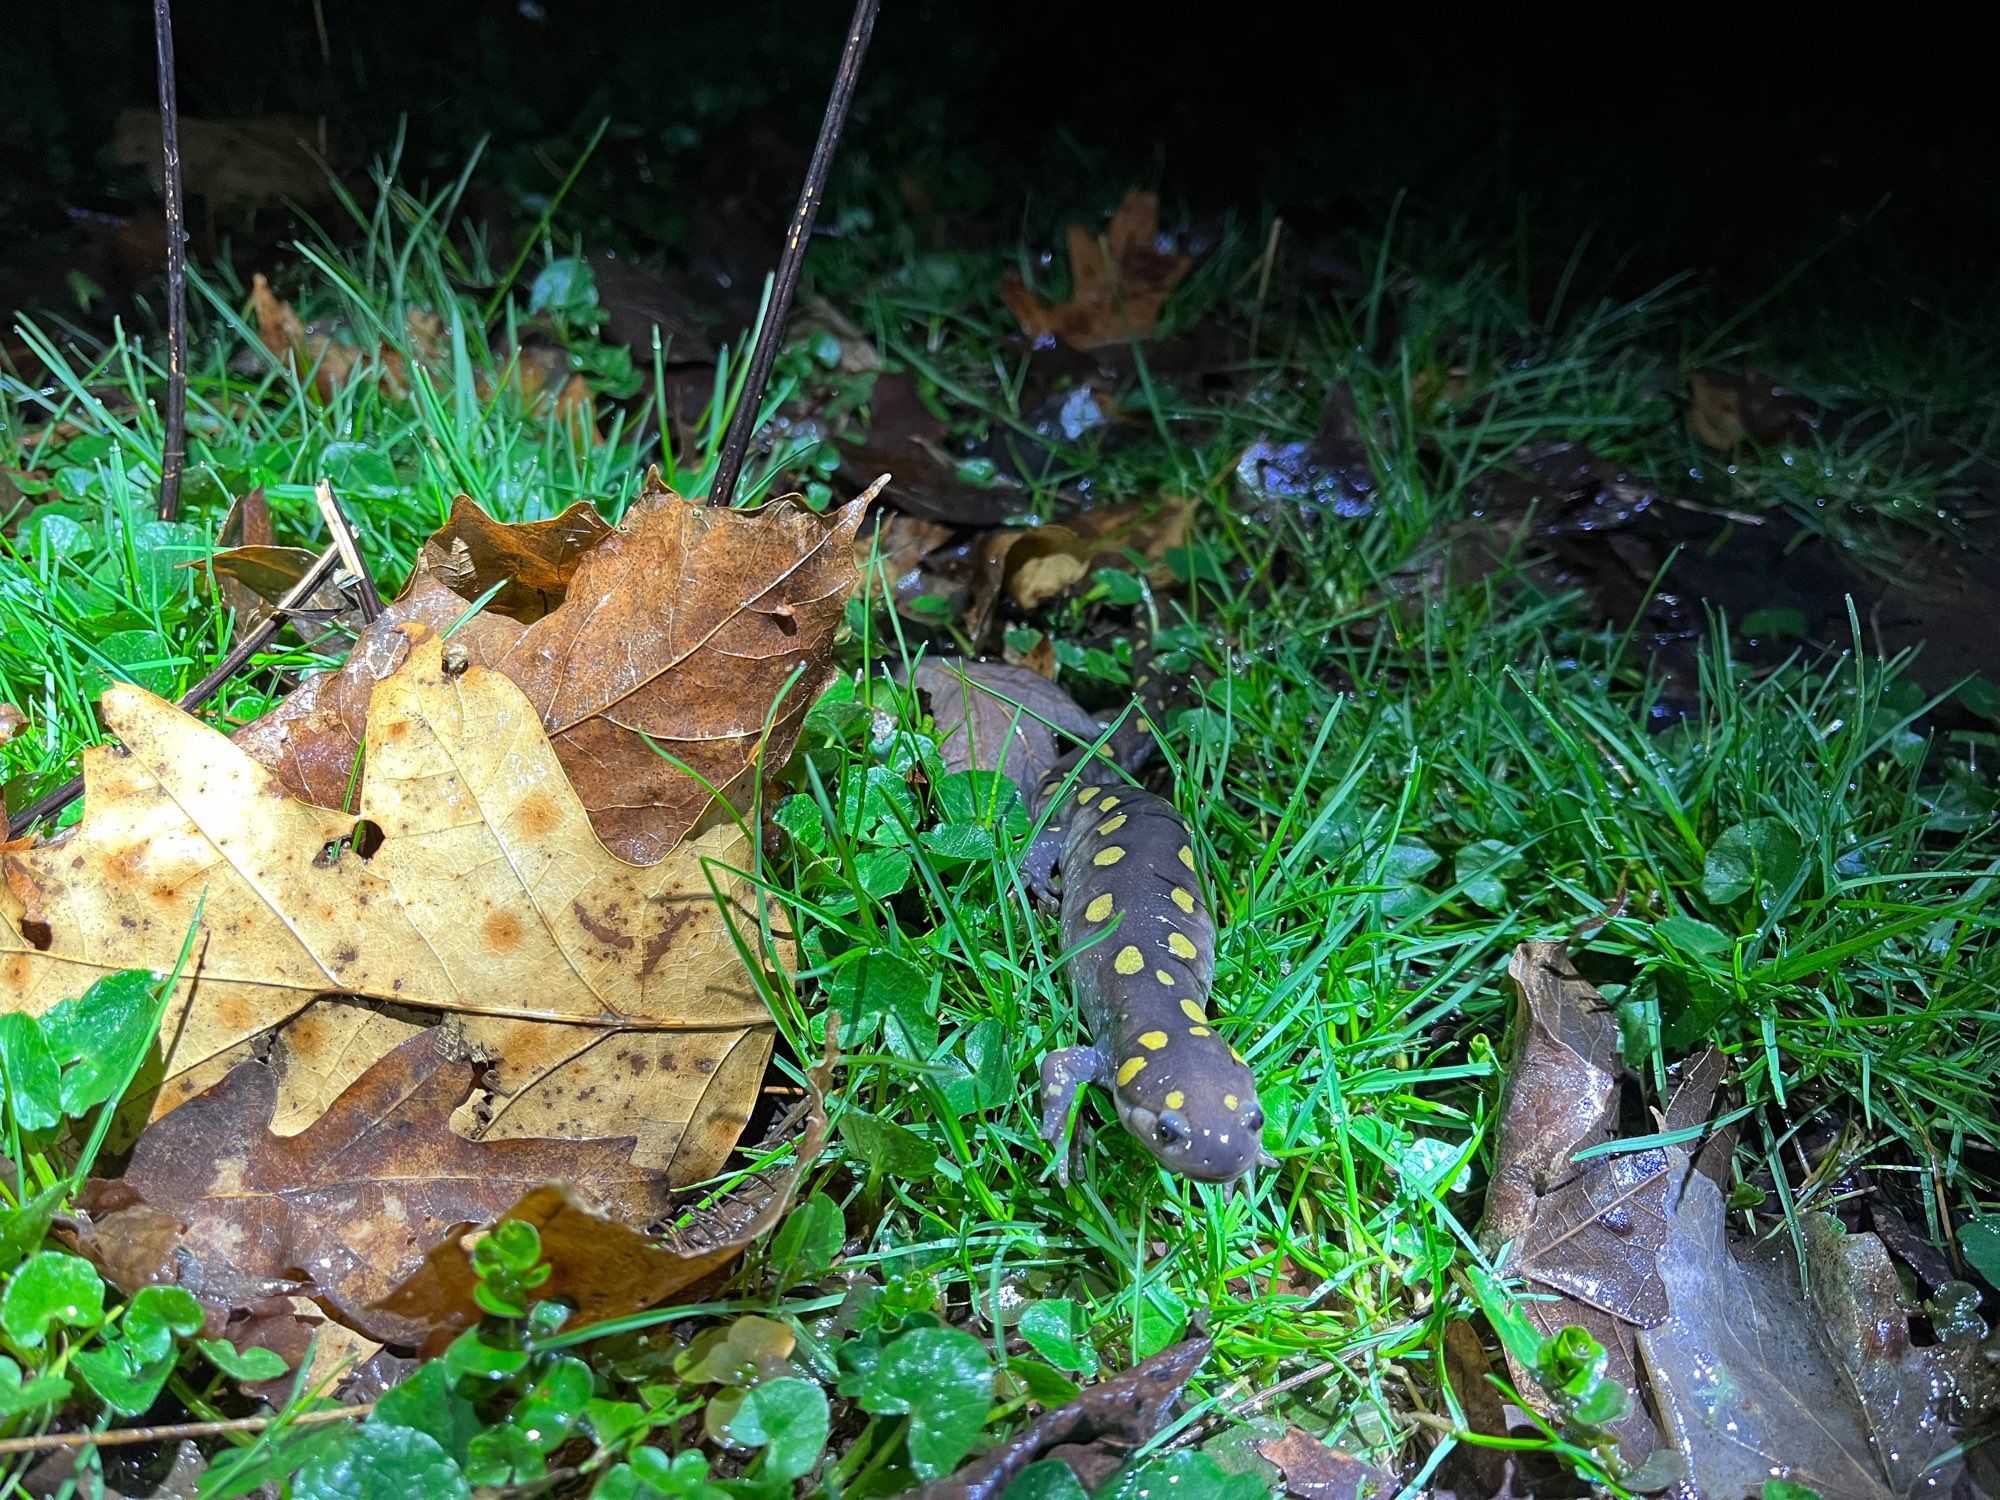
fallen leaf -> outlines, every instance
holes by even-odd
[[[886,501],[905,512],[953,525],[981,527],[996,526],[1029,510],[1034,500],[1024,488],[1002,483],[981,485],[961,475],[958,464],[943,450],[948,425],[923,404],[911,374],[885,371],[876,377],[868,403],[868,426],[859,444],[842,444],[841,474],[851,483],[862,486],[887,471],[893,480],[883,493]]]
[[[565,1301],[575,1309],[567,1327],[581,1327],[649,1308],[720,1270],[779,1223],[789,1211],[798,1182],[823,1147],[826,1129],[825,1102],[837,1056],[837,1017],[830,1015],[825,1056],[807,1073],[809,1096],[793,1121],[781,1121],[760,1150],[773,1150],[797,1133],[790,1162],[753,1173],[720,1202],[706,1206],[690,1223],[663,1235],[648,1234],[593,1210],[568,1188],[554,1183],[535,1187],[498,1218],[526,1221],[537,1229],[550,1274],[536,1295]],[[435,1350],[479,1317],[470,1252],[472,1234],[454,1234],[437,1245],[405,1279],[360,1312],[359,1324],[388,1343]]]
[[[1265,438],[1251,444],[1240,456],[1235,469],[1238,484],[1248,494],[1263,503],[1286,503],[1312,515],[1328,511],[1342,518],[1355,518],[1372,514],[1377,507],[1379,484],[1362,433],[1351,388],[1342,380],[1331,387],[1319,427],[1310,441],[1277,443]]]
[[[0,745],[5,745],[25,732],[30,724],[28,717],[18,708],[10,703],[0,701]]]
[[[1010,271],[1001,282],[1001,296],[1030,338],[1039,344],[1060,340],[1079,350],[1147,337],[1156,329],[1168,296],[1193,264],[1189,258],[1158,248],[1158,196],[1135,189],[1129,190],[1112,219],[1102,244],[1084,225],[1071,223],[1066,234],[1072,284],[1066,302],[1054,304],[1025,285],[1017,272]]]
[[[326,402],[369,360],[384,393],[395,400],[408,394],[408,359],[403,350],[384,342],[367,349],[341,338],[341,325],[305,324],[290,304],[277,296],[263,273],[254,274],[249,306],[262,344],[274,359],[291,368],[302,380],[310,376],[314,392]],[[410,309],[405,318],[408,349],[424,367],[436,373],[446,357],[441,317],[421,309]],[[476,391],[483,400],[493,395],[493,385],[481,374]],[[524,398],[531,401],[540,390],[540,380]]]
[[[1665,1316],[1665,1297],[1655,1256],[1664,1239],[1669,1176],[1665,1154],[1657,1151],[1574,1164],[1575,1152],[1615,1139],[1615,1085],[1621,1069],[1616,1018],[1597,991],[1577,974],[1561,943],[1523,943],[1516,948],[1507,971],[1516,993],[1513,1058],[1508,1071],[1493,1171],[1480,1238],[1489,1255],[1513,1245],[1508,1267],[1562,1296],[1522,1301],[1518,1309],[1546,1338],[1573,1324],[1584,1327],[1607,1350],[1607,1375],[1635,1391],[1638,1382],[1634,1320]],[[1637,1467],[1661,1445],[1659,1435],[1637,1401],[1613,1427],[1624,1459]],[[1508,1354],[1514,1387],[1531,1398],[1536,1389],[1532,1373]]]
[[[412,578],[428,573],[466,601],[481,599],[498,586],[483,608],[528,624],[561,606],[580,561],[614,529],[588,504],[580,501],[552,519],[521,523],[498,522],[464,494],[455,498],[447,522],[421,546]]]
[[[171,1449],[171,1462],[155,1480],[129,1478],[116,1487],[107,1484],[96,1459],[79,1474],[80,1461],[90,1451],[76,1446],[47,1453],[14,1478],[19,1493],[40,1500],[60,1495],[88,1494],[95,1500],[199,1500],[201,1479],[209,1467],[209,1458],[192,1439],[183,1439]],[[146,1467],[149,1475],[159,1469],[158,1456]]]
[[[1258,1453],[1277,1466],[1283,1475],[1285,1493],[1300,1500],[1363,1500],[1396,1492],[1396,1482],[1374,1467],[1337,1448],[1331,1447],[1293,1425],[1278,1437],[1265,1439],[1255,1444]]]
[[[633,1138],[470,1140],[453,1130],[452,1115],[471,1095],[483,1068],[461,1056],[443,1029],[413,1035],[352,1082],[303,1132],[281,1136],[271,1131],[285,1064],[243,1061],[212,1087],[154,1123],[140,1136],[122,1178],[92,1183],[84,1203],[117,1204],[97,1225],[97,1240],[114,1245],[123,1237],[127,1213],[153,1216],[168,1214],[179,1225],[170,1278],[211,1308],[245,1308],[278,1294],[307,1294],[344,1322],[359,1326],[357,1313],[417,1268],[426,1252],[455,1225],[495,1218],[530,1190],[555,1179],[573,1181],[599,1204],[642,1218],[656,1206],[654,1175],[632,1163]]]
[[[309,1125],[375,1061],[425,1025],[446,1026],[466,1054],[491,1060],[478,1108],[461,1111],[460,1128],[474,1138],[637,1135],[633,1161],[680,1184],[711,1174],[736,1142],[771,1046],[770,1020],[730,935],[758,930],[745,870],[754,853],[740,828],[720,823],[647,868],[623,864],[599,843],[527,699],[501,674],[475,666],[448,669],[440,640],[422,639],[372,695],[358,819],[288,798],[275,776],[203,723],[135,687],[116,685],[103,697],[105,722],[121,743],[85,752],[86,811],[79,825],[53,841],[5,851],[0,933],[0,1008],[38,1013],[108,972],[136,966],[170,970],[198,910],[206,943],[172,996],[163,1035],[174,1040],[154,1107],[156,1117],[209,1088],[255,1048],[267,1049],[277,1070],[275,1129],[288,1134]],[[349,846],[372,828],[381,840],[371,854]]]
[[[1659,488],[1580,443],[1553,441],[1522,446],[1511,455],[1506,464],[1480,477],[1472,486],[1475,516],[1504,529],[1492,544],[1503,553],[1511,547],[1515,533],[1530,527],[1538,534],[1551,535],[1607,531],[1623,527],[1660,500]]]
[[[1766,447],[1809,442],[1825,414],[1817,405],[1747,370],[1735,372],[1704,368],[1691,371],[1688,419],[1690,434],[1702,445],[1716,451],[1729,452],[1745,443]]]
[[[956,617],[970,593],[965,585],[924,564],[955,535],[952,528],[938,522],[889,510],[877,510],[873,532],[855,537],[854,560],[865,581],[861,590],[865,596],[890,601],[898,612],[925,624],[934,624],[939,616]]]
[[[1130,1459],[1132,1454],[1164,1428],[1183,1389],[1208,1356],[1212,1345],[1208,1338],[1194,1338],[1164,1349],[1136,1367],[1087,1388],[1059,1408],[1045,1412],[1022,1429],[950,1475],[904,1493],[898,1500],[997,1500],[1027,1465],[1048,1457],[1068,1465],[1087,1492],[1096,1490]]]
[[[209,573],[226,602],[237,612],[239,631],[248,631],[268,617],[272,607],[293,590],[317,562],[316,554],[305,548],[270,545],[244,545],[221,551],[186,565]],[[309,644],[334,627],[338,620],[359,620],[346,594],[334,583],[321,584],[292,616],[294,626]]]
[[[1103,727],[1062,690],[1028,668],[946,657],[925,659],[913,670],[912,683],[927,699],[940,740],[940,756],[948,771],[1000,770],[1032,801],[1043,778],[1067,750],[1056,739],[1056,731],[1075,739],[1096,740]]]
[[[712,786],[742,812],[754,802],[759,771],[771,776],[788,760],[807,711],[832,676],[832,639],[857,579],[851,545],[866,508],[859,500],[823,517],[788,499],[751,512],[704,505],[675,495],[653,474],[623,523],[577,559],[561,604],[526,626],[481,612],[452,636],[472,662],[494,668],[528,693],[600,839],[619,857],[642,865],[659,859],[713,811]],[[416,622],[440,632],[458,621],[470,600],[448,589],[434,572],[424,574],[360,639],[340,671],[313,679],[237,737],[293,794],[323,806],[339,806],[348,787],[373,684],[399,665],[406,643],[400,630]]]
[[[1488,1354],[1470,1320],[1455,1317],[1444,1329],[1444,1376],[1459,1402],[1467,1432],[1485,1437],[1505,1439],[1513,1435],[1508,1406],[1490,1379],[1491,1366]],[[1470,1496],[1498,1496],[1508,1489],[1512,1468],[1511,1455],[1503,1449],[1482,1443],[1457,1443],[1446,1460],[1439,1480]]]
[[[1130,568],[1136,556],[1147,579],[1157,587],[1174,578],[1164,559],[1171,550],[1185,546],[1191,503],[1176,496],[1079,512],[1064,524],[994,532],[984,543],[975,567],[972,605],[965,624],[968,638],[976,642],[984,637],[1003,593],[1023,611],[1032,613],[1087,581],[1101,567]]]
[[[1951,1349],[1912,1345],[1895,1269],[1874,1235],[1844,1233],[1822,1214],[1803,1219],[1813,1303],[1798,1294],[1799,1271],[1781,1234],[1761,1251],[1732,1254],[1724,1221],[1729,1132],[1715,1131],[1693,1157],[1677,1146],[1649,1147],[1575,1162],[1577,1151],[1616,1141],[1617,1024],[1597,992],[1576,974],[1560,944],[1532,943],[1518,947],[1509,969],[1518,991],[1516,1060],[1510,1069],[1482,1242],[1492,1253],[1512,1242],[1507,1268],[1559,1297],[1522,1301],[1517,1309],[1545,1335],[1581,1325],[1607,1350],[1606,1372],[1634,1393],[1631,1409],[1613,1428],[1625,1461],[1660,1471],[1667,1447],[1688,1477],[1686,1495],[1750,1495],[1774,1477],[1809,1485],[1827,1500],[1866,1500],[1951,1491],[1952,1466],[1919,1480],[1919,1472],[1956,1442],[1952,1421],[1963,1414]],[[1727,1060],[1711,1052],[1690,1061],[1662,1122],[1670,1132],[1699,1128],[1716,1116]],[[1532,1398],[1532,1375],[1509,1355],[1515,1389]]]
[[[1774,1249],[1739,1256],[1730,1252],[1723,1190],[1703,1173],[1688,1171],[1662,1264],[1671,1317],[1637,1336],[1652,1396],[1668,1438],[1686,1464],[1692,1490],[1710,1496],[1753,1494],[1775,1477],[1812,1487],[1824,1500],[1864,1500],[1951,1493],[1961,1465],[1955,1457],[1924,1474],[1958,1442],[1953,1419],[1965,1416],[1944,1347],[1913,1345],[1895,1271],[1874,1235],[1844,1233],[1823,1214],[1807,1214],[1803,1224],[1813,1290],[1810,1302],[1799,1293],[1799,1271],[1780,1235]]]

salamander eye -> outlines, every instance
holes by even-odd
[[[1184,1118],[1176,1112],[1169,1111],[1160,1115],[1156,1123],[1154,1132],[1157,1143],[1165,1148],[1185,1144],[1191,1137],[1191,1132]]]
[[[1244,1118],[1244,1126],[1251,1131],[1261,1131],[1265,1123],[1265,1114],[1261,1108],[1253,1106]]]

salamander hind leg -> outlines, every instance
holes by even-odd
[[[1105,1053],[1097,1047],[1077,1046],[1050,1052],[1042,1060],[1041,1132],[1044,1140],[1053,1145],[1059,1142],[1079,1091],[1087,1083],[1108,1084],[1109,1066]],[[1058,1158],[1058,1179],[1065,1187],[1069,1183],[1070,1151],[1064,1150]]]

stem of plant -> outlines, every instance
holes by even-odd
[[[185,452],[185,416],[188,354],[185,209],[179,139],[174,52],[169,0],[155,0],[154,8],[163,165],[163,186],[167,235],[168,386],[165,411],[158,517],[172,521],[178,516]]]
[[[774,291],[753,347],[746,382],[720,451],[717,472],[708,497],[710,504],[730,505],[757,421],[757,416],[782,337],[792,296],[801,272],[805,249],[813,227],[874,24],[879,0],[857,0],[826,112],[776,272]]]

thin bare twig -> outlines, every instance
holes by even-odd
[[[754,345],[744,386],[724,440],[715,477],[708,498],[712,504],[730,505],[756,426],[763,396],[782,337],[787,315],[831,165],[852,99],[880,0],[857,0],[847,39],[826,112],[776,272],[774,289]]]
[[[253,656],[267,645],[326,579],[341,559],[338,548],[331,545],[318,555],[301,580],[274,606],[271,614],[232,648],[219,664],[178,701],[178,706],[189,713],[201,706],[235,675]],[[26,806],[8,821],[8,838],[18,837],[35,823],[62,810],[83,791],[83,782],[80,775]]]
[[[336,1408],[303,1412],[287,1417],[276,1415],[131,1428],[47,1434],[0,1439],[0,1456],[74,1448],[102,1447],[159,1442],[171,1442],[236,1432],[260,1432],[282,1421],[289,1425],[312,1425],[363,1418],[374,1410],[374,1401]]]
[[[155,0],[154,8],[163,163],[163,183],[167,237],[168,386],[165,409],[161,485],[157,513],[162,520],[174,520],[178,515],[185,454],[185,418],[188,348],[186,284],[186,235],[173,42],[169,0]]]
[[[344,567],[354,578],[357,611],[364,624],[372,624],[381,617],[384,607],[380,593],[365,560],[352,525],[334,494],[328,481],[322,478],[314,488],[317,505]]]

